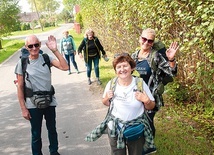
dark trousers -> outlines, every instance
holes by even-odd
[[[69,72],[70,70],[70,59],[75,69],[78,70],[77,64],[75,60],[75,56],[74,53],[72,53],[68,55],[65,54],[65,57],[69,67]]]
[[[156,113],[155,111],[150,112],[152,113],[148,113],[149,118],[148,118],[150,126],[152,130],[152,134],[155,139],[155,134],[156,130],[154,124],[154,117]]]
[[[90,78],[91,76],[92,64],[92,60],[94,64],[94,69],[96,77],[97,78],[99,78],[99,56],[97,55],[94,57],[88,57],[87,68],[87,77]]]
[[[41,135],[42,125],[43,115],[46,121],[46,125],[48,132],[49,144],[50,142],[49,149],[50,153],[53,153],[58,151],[58,138],[56,128],[56,117],[55,106],[50,106],[50,107],[43,109],[39,109],[37,108],[33,109],[29,109],[30,114],[32,118],[30,119],[31,127],[31,131],[32,137],[31,141],[32,153],[34,155],[42,155],[42,142]]]
[[[122,149],[118,149],[117,146],[117,135],[116,137],[112,137],[110,136],[110,132],[111,132],[109,128],[108,129],[108,136],[111,149],[111,155],[126,155],[128,151],[128,155],[142,155],[143,149],[142,145],[143,146],[145,142],[145,138],[143,136],[138,139],[138,140],[127,142],[126,143],[125,147]]]

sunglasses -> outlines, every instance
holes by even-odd
[[[33,46],[36,48],[40,46],[40,44],[38,43],[34,44],[31,44],[27,46],[29,49],[33,48]]]
[[[152,44],[154,41],[155,40],[151,40],[141,36],[141,38],[143,42],[143,43],[148,42],[148,44]]]
[[[120,56],[130,56],[129,53],[118,53],[114,55],[114,58],[116,58]]]

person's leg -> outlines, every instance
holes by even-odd
[[[145,142],[145,138],[143,136],[138,139],[139,140],[127,142],[128,152],[129,155],[142,155],[143,151],[143,147],[141,146],[143,146]]]
[[[69,70],[69,74],[71,74],[70,65],[70,56],[65,54],[65,57],[69,67],[68,72]]]
[[[117,137],[112,137],[110,136],[110,132],[111,132],[109,128],[108,129],[108,136],[111,149],[111,155],[126,155],[126,147],[125,147],[122,149],[118,149],[117,146]]]
[[[78,74],[79,72],[76,61],[75,60],[75,56],[73,52],[72,54],[70,54],[71,61],[73,65],[77,72]]]
[[[35,108],[36,109],[29,109],[29,112],[31,116],[30,122],[31,124],[31,131],[32,137],[31,141],[32,153],[34,155],[42,155],[42,146],[41,131],[43,115],[43,110]]]
[[[99,78],[99,59],[98,54],[97,56],[93,58],[94,68],[95,73],[97,80],[97,82],[100,86],[101,84],[101,82]]]
[[[92,65],[92,58],[89,57],[88,59],[87,66],[87,71],[88,83],[90,86],[91,82],[91,78],[90,80],[91,75]]]
[[[151,111],[153,112],[148,113],[149,119],[148,117],[149,124],[152,130],[152,134],[155,139],[155,132],[156,130],[154,124],[154,117],[156,113],[157,112]]]
[[[155,138],[155,134],[156,130],[154,124],[154,117],[156,113],[157,112],[153,111],[149,113],[148,114],[148,120],[150,127],[151,128],[153,137]],[[154,148],[148,148],[148,149],[143,151],[143,155],[147,155],[157,152],[157,151],[156,147],[152,147]]]
[[[58,137],[56,129],[56,117],[55,106],[49,106],[49,107],[44,109],[45,111],[44,116],[45,114],[46,125],[48,132],[48,136],[50,145],[49,146],[49,150],[51,154],[56,153],[58,150]]]

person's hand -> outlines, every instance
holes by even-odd
[[[83,57],[82,53],[79,53],[79,56],[82,60]]]
[[[109,90],[106,94],[109,100],[112,98],[113,98],[114,94],[112,90]]]
[[[140,91],[136,91],[135,96],[135,97],[138,101],[146,103],[150,100],[148,96],[145,91],[141,92]]]
[[[23,110],[22,108],[22,115],[26,120],[30,120],[31,118],[31,116],[28,110],[29,109],[24,108]]]
[[[56,38],[54,36],[50,35],[48,38],[48,42],[47,40],[46,45],[52,52],[55,52],[57,49],[57,45]]]
[[[173,60],[176,58],[174,58],[177,51],[178,51],[179,47],[178,43],[176,42],[172,42],[170,46],[166,51],[166,56],[167,56],[169,60]]]

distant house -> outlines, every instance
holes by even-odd
[[[35,20],[37,20],[35,21],[39,20],[38,16],[36,12],[27,12],[29,13],[23,12],[25,13],[20,13],[18,16],[20,17],[20,21],[23,22],[29,23]]]

